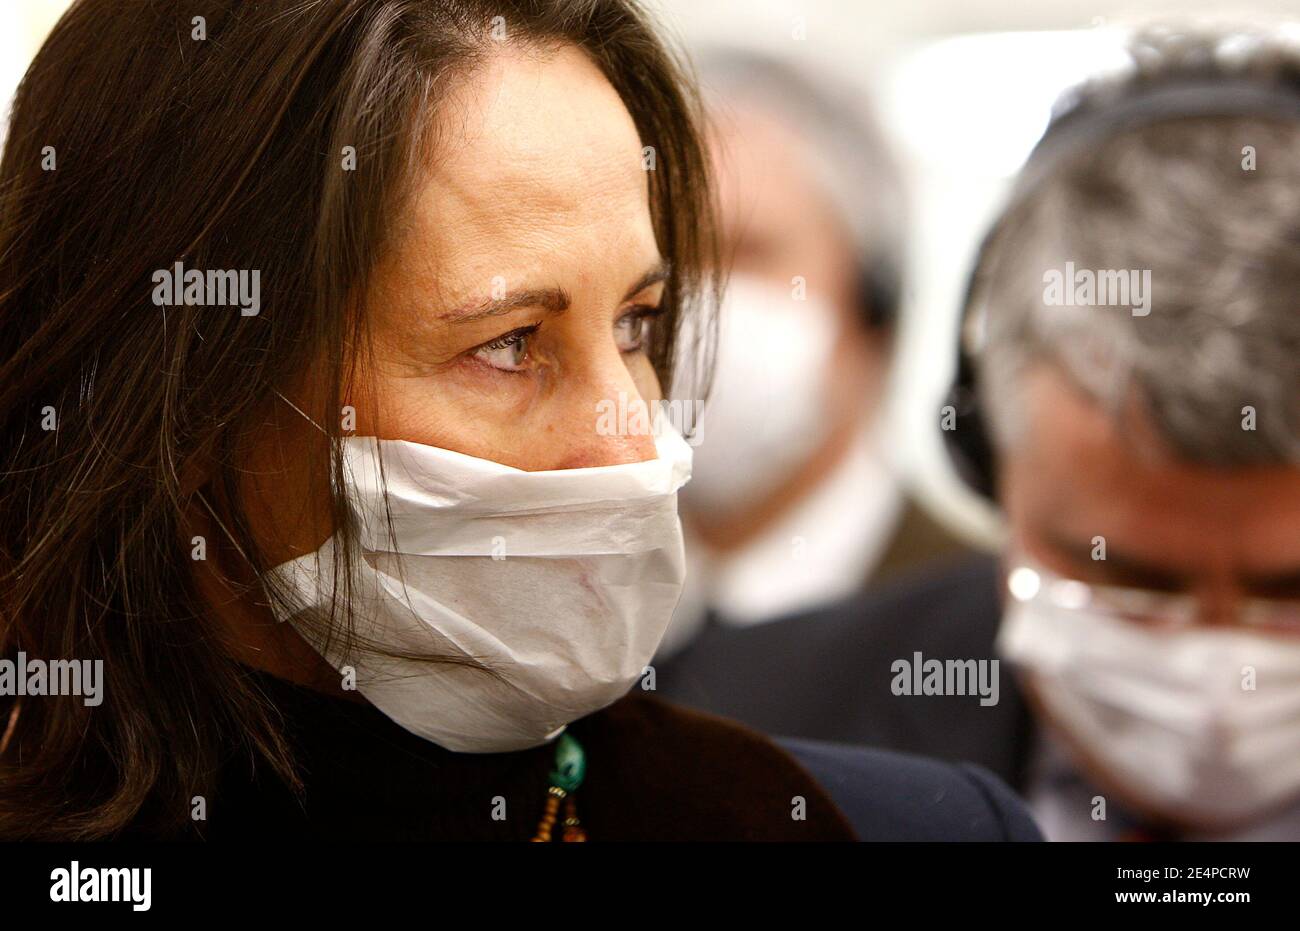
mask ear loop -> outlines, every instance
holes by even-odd
[[[10,711],[5,729],[3,734],[0,738],[0,756],[4,755],[11,741],[16,730],[16,726],[20,715],[23,700],[21,697],[16,699],[14,704]]]
[[[278,390],[273,389],[274,393],[285,403],[306,420],[310,424],[318,430],[328,440],[333,440],[328,431],[308,415],[304,411],[291,401]]]
[[[204,509],[216,524],[231,544],[250,566],[254,565],[253,561],[240,545],[238,541],[225,525],[200,490],[196,490],[195,495],[200,501]],[[327,431],[306,414],[278,390],[272,389],[276,395],[323,434],[328,437]],[[4,750],[0,748],[0,754]]]
[[[328,431],[308,415],[279,391],[273,388],[274,393],[283,401],[326,437],[327,440],[334,441]],[[381,475],[382,473],[382,464],[381,466]]]
[[[321,433],[327,440],[334,441],[326,429],[318,423],[280,392],[277,390],[273,389],[274,393],[290,407]]]
[[[309,423],[323,434],[328,437],[329,435],[325,429],[280,392],[273,389],[275,394],[301,416]]]

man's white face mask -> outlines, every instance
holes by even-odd
[[[1023,667],[1053,721],[1091,760],[1150,811],[1195,827],[1218,828],[1240,826],[1300,796],[1300,637],[1199,625],[1178,629],[1152,629],[1096,606],[1085,583],[1062,579],[1041,568],[1021,565],[1009,575],[1010,598],[997,643],[1002,654]]]
[[[445,658],[451,662],[429,662],[364,653],[347,657],[315,640],[305,624],[294,625],[336,668],[353,667],[359,692],[400,726],[451,750],[471,752],[512,751],[545,743],[571,722],[620,699],[642,675],[668,624],[684,582],[683,542],[676,504],[677,492],[690,476],[691,450],[679,434],[667,429],[656,439],[658,458],[646,462],[534,473],[419,443],[362,437],[344,438],[345,484],[355,508],[361,551],[353,582],[353,602],[358,636],[393,651]],[[331,538],[316,552],[272,569],[294,608],[276,613],[289,621],[308,610],[329,609],[336,538]],[[386,511],[392,515],[393,533],[389,536]]]
[[[837,321],[831,307],[812,297],[800,302],[793,299],[788,290],[738,274],[730,279],[719,314],[718,343],[710,394],[702,412],[691,485],[683,499],[704,513],[713,510],[728,512],[764,497],[782,484],[820,447],[831,427],[823,411],[829,361],[834,349]],[[688,397],[691,390],[683,385],[673,394]]]

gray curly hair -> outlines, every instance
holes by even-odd
[[[971,321],[982,324],[977,367],[981,397],[998,445],[1014,442],[1022,422],[1020,376],[1029,364],[1047,362],[1118,417],[1134,395],[1143,402],[1158,432],[1174,451],[1188,461],[1218,465],[1300,462],[1300,159],[1300,54],[1277,33],[1217,30],[1198,33],[1163,27],[1141,31],[1130,43],[1131,66],[1122,73],[1091,81],[1068,95],[1054,120],[1100,117],[1137,93],[1174,84],[1246,83],[1273,90],[1276,100],[1296,99],[1295,108],[1189,115],[1113,128],[1079,144],[1042,172],[1004,215],[981,257]],[[1047,305],[1044,274],[1069,262],[1089,270],[1150,270],[1149,314],[1141,315],[1113,307]]]

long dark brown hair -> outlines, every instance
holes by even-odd
[[[667,384],[679,322],[698,299],[716,293],[712,206],[696,101],[679,59],[663,45],[635,0],[195,0],[78,0],[56,26],[16,91],[0,177],[0,658],[104,660],[103,702],[88,708],[79,696],[0,699],[0,838],[108,838],[147,823],[163,833],[185,827],[191,798],[209,791],[223,761],[236,749],[299,788],[281,721],[226,650],[196,583],[184,516],[197,500],[221,502],[221,525],[258,576],[267,570],[239,501],[240,442],[269,398],[321,358],[327,360],[325,409],[338,410],[362,319],[348,309],[375,264],[419,166],[432,116],[451,81],[471,70],[491,46],[493,26],[534,47],[571,43],[587,51],[622,97],[656,163],[647,175],[657,243],[674,271],[665,291],[666,322],[651,346],[656,369]],[[180,261],[190,269],[260,269],[261,309],[257,316],[153,304],[151,273]],[[331,506],[340,530],[349,505],[336,487]],[[340,460],[336,418],[326,418],[335,469]],[[344,146],[354,146],[358,171],[343,170]],[[202,483],[189,480],[203,461]]]

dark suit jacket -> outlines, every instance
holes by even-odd
[[[891,690],[893,662],[921,653],[924,659],[991,659],[1000,613],[998,571],[992,557],[972,557],[943,569],[914,572],[888,585],[815,612],[744,628],[724,627],[711,622],[694,642],[656,666],[658,692],[666,698],[736,719],[768,734],[883,747],[947,760],[978,763],[1017,788],[1023,788],[1032,736],[1031,717],[1009,667],[999,667],[999,703],[985,707],[976,696],[895,696]]]
[[[953,765],[904,754],[824,742],[785,738],[776,741],[810,772],[848,820],[860,840],[955,841],[1042,841],[1042,835],[1022,802],[1003,782],[985,769],[968,764]]]

